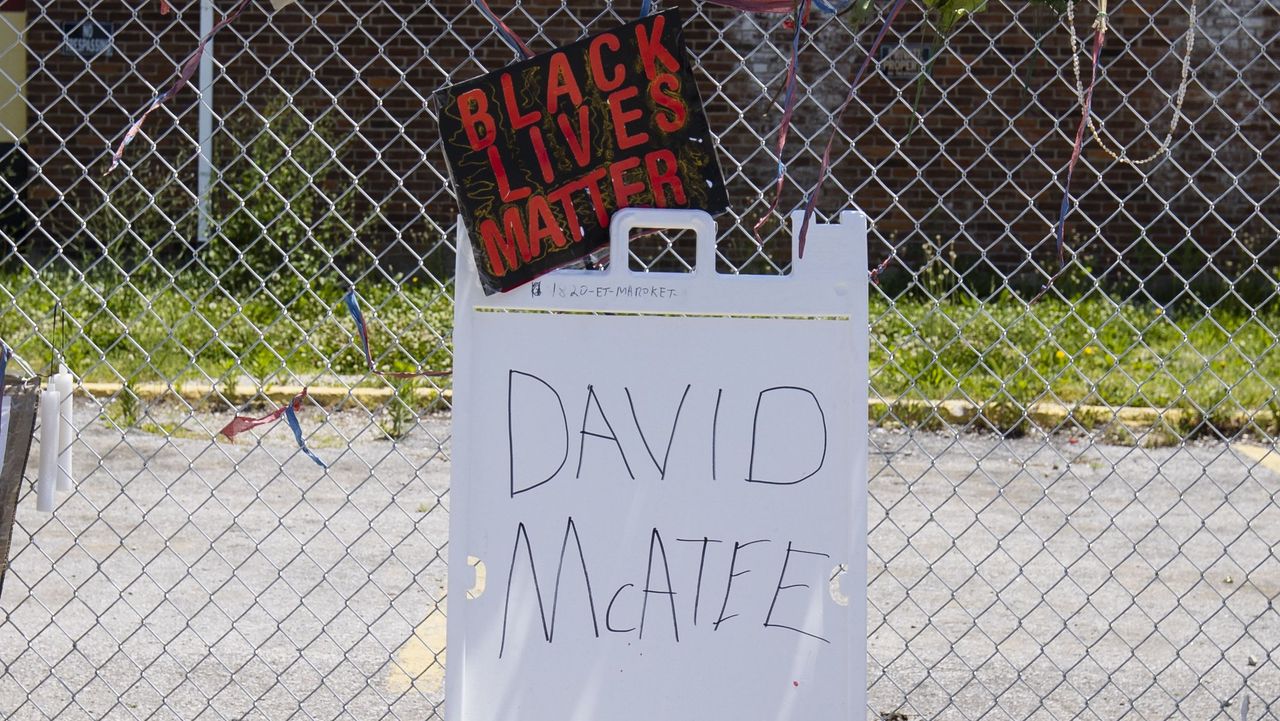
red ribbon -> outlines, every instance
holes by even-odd
[[[301,393],[295,396],[288,405],[283,406],[268,414],[257,418],[237,415],[219,432],[229,440],[234,440],[236,435],[260,426],[276,422],[285,415],[287,409],[292,407],[295,412],[301,409],[302,402],[307,396],[307,389],[304,387]]]
[[[501,39],[514,51],[524,59],[533,58],[533,53],[522,39],[502,19],[497,13],[493,11],[485,0],[474,0],[476,6],[484,17],[491,23]]]
[[[869,49],[850,86],[849,92],[833,116],[837,127],[832,130],[824,150],[822,161],[817,180],[806,204],[798,244],[798,255],[803,257],[808,228],[814,212],[821,187],[828,174],[831,152],[835,136],[838,130],[840,120],[856,95],[858,87],[892,24],[905,4],[907,0],[896,0],[880,31]]]
[[[753,227],[753,233],[757,242],[763,243],[759,231],[777,209],[781,198],[785,176],[785,165],[783,155],[796,102],[795,86],[798,72],[798,60],[803,22],[795,22],[794,27],[794,35],[785,86],[784,110],[779,126],[776,150],[778,161],[774,197],[768,208]],[[807,16],[810,0],[799,0],[794,4],[795,16],[800,17]]]

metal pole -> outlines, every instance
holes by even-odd
[[[198,84],[199,89],[198,124],[199,151],[197,177],[198,209],[197,240],[199,247],[203,248],[209,240],[210,193],[213,155],[213,92],[214,68],[213,64],[214,46],[211,38],[200,60]],[[214,23],[213,0],[200,0],[200,36],[205,38],[211,33]]]

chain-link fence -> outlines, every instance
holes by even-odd
[[[260,1],[217,37],[192,87],[154,114],[116,172],[105,174],[110,147],[230,3],[149,3],[0,1],[0,333],[28,372],[44,373],[60,355],[79,377],[77,491],[44,516],[24,485],[0,620],[0,715],[23,719],[429,718],[442,713],[450,400],[448,380],[387,382],[368,373],[339,297],[354,284],[365,304],[378,366],[402,370],[449,368],[454,216],[429,94],[512,60],[473,3],[305,2],[276,11]],[[909,3],[845,118],[831,118],[878,23],[814,13],[804,26],[797,105],[780,208],[795,207],[813,183],[827,134],[838,133],[819,212],[857,205],[871,218],[873,261],[890,260],[872,295],[872,432],[869,713],[886,718],[1273,718],[1280,714],[1280,465],[1266,452],[1279,425],[1276,192],[1280,185],[1280,5],[1273,0],[1198,0],[1114,1],[1093,109],[1104,133],[1137,157],[1157,148],[1174,114],[1188,29],[1196,37],[1185,101],[1168,155],[1139,170],[1116,161],[1089,137],[1074,183],[1067,271],[1039,303],[1026,302],[1058,268],[1051,234],[1080,108],[1065,24],[1046,3],[992,3],[939,42],[923,6]],[[776,217],[751,232],[769,206],[790,37],[786,18],[680,2],[733,207],[721,219],[721,271],[785,272],[789,244]],[[497,9],[537,51],[634,18],[640,5],[528,0]],[[300,415],[310,446],[332,466],[325,472],[301,455],[283,426],[233,444],[209,440],[234,412],[278,407],[305,385],[312,391]],[[679,270],[689,258],[682,239],[650,236],[632,266]],[[1079,8],[1081,35],[1096,10]]]

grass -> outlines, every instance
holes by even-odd
[[[72,273],[0,273],[0,335],[37,373],[47,370],[53,346],[63,347],[55,324],[57,300],[82,333],[71,332],[63,350],[71,368],[85,380],[142,383],[160,381],[234,381],[246,376],[261,382],[312,382],[324,376],[363,376],[367,368],[352,321],[341,303],[344,285],[267,282],[268,293],[261,290],[230,290],[213,283],[208,275],[192,272],[169,277],[159,273],[132,276],[127,283],[122,275],[103,271],[81,279]],[[452,307],[448,293],[431,282],[382,283],[362,284],[359,289],[377,365],[385,370],[449,369]]]
[[[1070,302],[1047,299],[1032,306],[1009,294],[982,302],[964,293],[939,303],[909,294],[891,300],[873,291],[871,379],[874,390],[883,396],[928,399],[966,398],[981,403],[1027,404],[1045,400],[1135,406],[1192,408],[1208,415],[1279,408],[1280,354],[1275,352],[1280,314],[1274,303],[1261,309],[1224,301],[1209,311],[1192,302],[1164,309],[1153,304],[1125,303],[1094,291]],[[364,377],[365,365],[349,318],[340,303],[344,286],[293,283],[273,292],[227,291],[199,273],[124,277],[103,272],[83,279],[72,273],[9,271],[0,275],[0,336],[39,372],[48,366],[57,299],[84,333],[73,333],[65,351],[73,369],[87,380],[129,382],[207,380],[226,382],[248,376],[260,382],[316,382],[332,376]],[[379,367],[396,370],[449,369],[452,315],[449,292],[428,279],[418,282],[364,282],[359,287]],[[404,419],[392,413],[389,433],[399,433]]]
[[[1019,405],[1045,400],[1128,406],[1195,409],[1209,414],[1275,408],[1280,377],[1280,353],[1273,352],[1280,329],[1280,314],[1275,307],[1257,310],[1224,301],[1211,311],[1193,307],[1162,308],[1153,304],[1123,303],[1096,292],[1070,302],[1044,300],[1028,308],[1023,301],[1006,295],[983,303],[969,296],[938,303],[915,299],[872,302],[872,385],[883,395],[934,399],[966,397],[978,402],[1009,402]]]

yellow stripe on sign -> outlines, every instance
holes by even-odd
[[[1274,473],[1280,476],[1280,454],[1274,449],[1247,443],[1238,443],[1231,446],[1239,453],[1255,461],[1260,465]]]
[[[576,310],[554,309],[516,308],[477,306],[473,309],[479,313],[492,313],[585,316],[618,317],[650,317],[712,319],[789,320],[847,321],[851,318],[847,315],[772,314],[722,313],[639,311]]]
[[[27,53],[24,41],[27,13],[23,10],[0,12],[0,143],[20,143],[27,131],[27,109],[23,91],[27,77]],[[0,8],[7,9],[13,4],[0,1]]]

